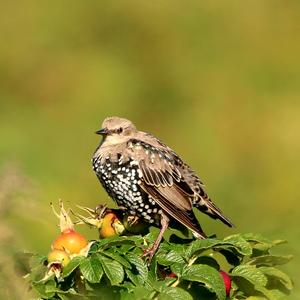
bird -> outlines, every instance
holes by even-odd
[[[214,219],[218,219],[228,226],[233,228],[233,224],[212,201],[205,191],[203,183],[194,170],[177,155],[173,150],[152,134],[140,131],[136,127],[131,121],[120,117],[109,117],[104,119],[101,128],[95,132],[103,137],[93,156],[92,161],[93,169],[102,185],[108,194],[128,215],[140,218],[145,222],[160,228],[160,231],[153,245],[145,251],[145,256],[149,256],[150,262],[157,251],[166,230],[172,222],[185,227],[192,231],[193,236],[199,239],[207,238],[198,221],[193,211],[193,206]]]

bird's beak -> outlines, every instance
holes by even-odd
[[[108,129],[106,128],[102,128],[94,133],[101,135],[106,135],[108,133]]]

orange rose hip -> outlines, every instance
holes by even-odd
[[[70,254],[75,254],[79,253],[82,249],[86,247],[88,243],[85,237],[72,229],[65,229],[60,235],[53,243],[52,245],[52,249],[56,249],[63,250]]]

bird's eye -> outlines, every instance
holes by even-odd
[[[117,133],[122,133],[123,132],[123,128],[121,127],[117,129]]]

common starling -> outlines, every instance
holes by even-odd
[[[151,134],[140,131],[127,119],[116,117],[105,118],[100,130],[95,133],[102,135],[103,139],[93,155],[93,168],[101,183],[111,198],[130,215],[138,217],[151,224],[160,227],[160,232],[154,244],[147,252],[151,260],[158,248],[164,233],[170,222],[178,222],[190,229],[195,237],[204,239],[206,236],[194,214],[192,208],[195,207],[212,218],[220,220],[230,227],[234,226],[222,213],[220,209],[214,204],[203,189],[203,184],[194,171],[171,149]]]

